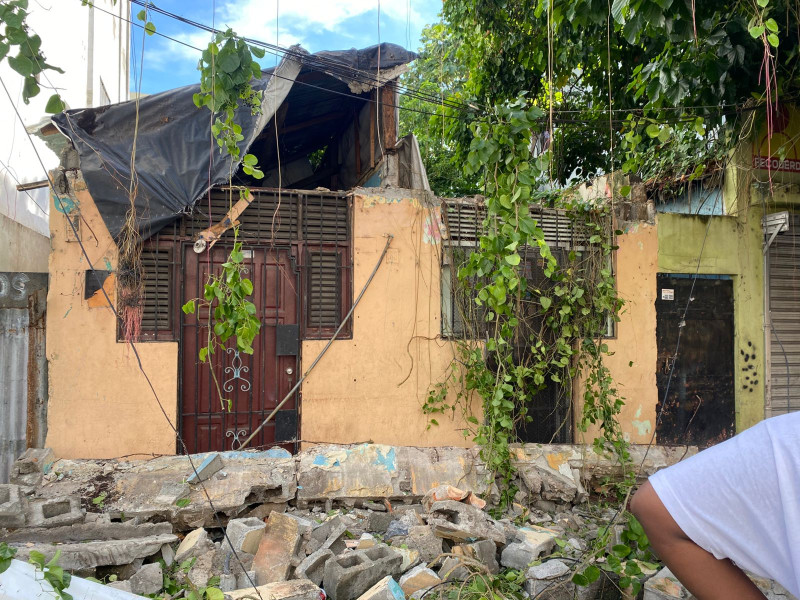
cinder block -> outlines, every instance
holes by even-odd
[[[255,555],[258,549],[261,539],[263,538],[266,525],[262,520],[255,518],[244,518],[240,519],[231,519],[228,523],[226,530],[227,537],[236,552],[244,552]]]
[[[73,524],[82,521],[84,517],[84,512],[81,508],[79,498],[72,496],[35,501],[30,504],[28,511],[28,525],[32,527],[54,527]]]
[[[10,484],[0,484],[0,527],[9,528],[15,528],[24,526],[26,519],[25,514],[26,502],[24,496],[21,494],[19,486]]]
[[[399,574],[399,569],[403,561],[403,557],[392,549],[385,546],[379,546],[368,550],[358,551],[336,558],[327,561],[324,573],[324,588],[331,600],[355,600],[386,576]]]

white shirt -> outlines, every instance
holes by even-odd
[[[740,567],[757,575],[775,580],[796,596],[800,596],[800,412],[768,419],[732,438],[651,476],[650,482],[669,513],[689,538],[719,559],[728,558]]]

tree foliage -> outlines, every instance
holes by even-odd
[[[450,180],[439,188],[469,187],[475,183],[452,171],[438,169],[440,164],[463,164],[469,151],[471,122],[492,115],[495,107],[512,101],[522,93],[546,112],[533,131],[553,156],[552,179],[561,183],[622,167],[647,178],[685,167],[683,159],[692,155],[696,163],[723,154],[734,140],[730,132],[738,126],[737,115],[765,107],[770,92],[790,99],[798,90],[797,78],[800,4],[797,0],[741,0],[733,2],[694,2],[690,0],[542,0],[444,0],[442,22],[426,30],[420,55],[406,81],[428,81],[447,98],[455,99],[476,109],[444,108],[449,118],[405,117],[425,148],[432,147],[434,137],[446,139],[433,163],[432,172]],[[661,163],[655,172],[651,158],[671,149],[677,166]]]

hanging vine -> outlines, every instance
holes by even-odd
[[[523,97],[499,108],[492,123],[480,122],[473,127],[474,136],[465,169],[469,175],[483,173],[487,213],[478,247],[462,261],[458,273],[459,285],[471,290],[474,304],[463,311],[469,328],[486,336],[485,344],[467,341],[459,342],[458,358],[442,384],[434,386],[422,410],[431,415],[461,408],[472,428],[473,441],[481,446],[481,457],[499,481],[503,505],[510,503],[515,493],[510,445],[516,440],[516,429],[532,419],[528,413],[537,396],[551,381],[570,393],[572,381],[580,377],[584,381],[582,429],[597,423],[604,434],[594,442],[597,449],[625,456],[628,450],[616,417],[623,405],[603,360],[609,351],[601,338],[609,318],[616,319],[622,303],[617,294],[611,266],[612,240],[610,206],[580,203],[577,194],[542,192],[539,188],[548,168],[548,154],[534,155],[530,138],[545,113]],[[568,252],[557,261],[532,210],[541,205],[563,209],[586,246],[584,250]],[[469,414],[470,399],[476,394],[482,402],[483,420]],[[448,387],[459,383],[455,402],[449,403]],[[539,266],[542,277],[535,277],[531,265]]]
[[[256,179],[261,179],[264,175],[254,154],[245,154],[242,158],[239,144],[243,141],[242,128],[234,119],[239,106],[247,107],[253,115],[261,114],[263,93],[252,88],[252,78],[261,78],[261,68],[252,56],[262,58],[265,51],[247,44],[230,29],[223,33],[218,33],[204,51],[198,65],[201,75],[200,92],[194,94],[193,101],[198,108],[208,107],[214,120],[210,130],[221,152],[231,156],[230,187],[236,164],[241,160],[242,171]],[[253,292],[253,282],[245,276],[247,269],[237,226],[233,228],[233,246],[219,273],[208,273],[202,297],[190,300],[181,308],[185,314],[207,314],[207,344],[199,349],[198,358],[203,363],[211,363],[211,356],[231,338],[235,337],[237,351],[253,354],[252,344],[261,327],[256,307],[249,299]],[[231,400],[225,398],[212,365],[210,371],[222,405],[230,410]],[[239,187],[239,198],[246,198],[250,190]],[[228,198],[229,211],[233,205],[232,186]]]

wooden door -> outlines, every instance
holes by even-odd
[[[254,342],[252,355],[239,352],[233,337],[227,341],[224,349],[217,349],[211,360],[211,365],[199,363],[198,350],[207,344],[208,310],[185,316],[181,311],[181,432],[189,452],[236,450],[288,393],[297,381],[299,364],[300,282],[299,273],[289,249],[277,249],[264,246],[247,246],[243,249],[250,279],[254,285],[252,300],[262,325],[260,332]],[[208,252],[196,255],[189,244],[183,248],[184,270],[181,305],[189,299],[200,297],[210,269],[218,274],[231,249],[230,245],[217,244]],[[294,452],[298,435],[298,409],[299,395],[295,394],[247,447],[254,448],[281,445]],[[210,369],[213,368],[219,387],[214,382]]]

